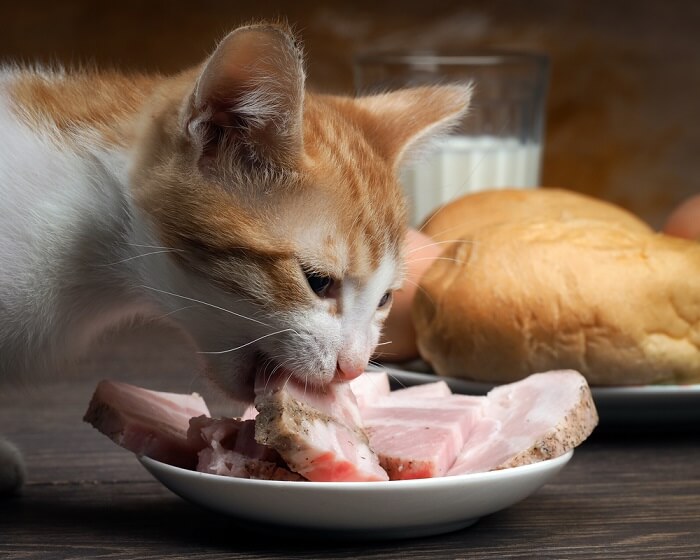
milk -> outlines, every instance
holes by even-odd
[[[409,221],[411,226],[418,227],[433,209],[440,205],[468,193],[488,189],[509,188],[530,188],[539,186],[542,150],[539,144],[519,142],[516,138],[501,138],[493,136],[451,136],[443,139],[433,154],[420,162],[404,170],[401,175],[401,182],[407,198],[409,207]]]

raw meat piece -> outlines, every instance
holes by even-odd
[[[451,390],[444,380],[440,380],[430,383],[415,385],[392,391],[390,387],[389,375],[384,371],[378,372],[366,372],[361,375],[350,382],[350,386],[356,398],[358,405],[361,409],[374,403],[377,399],[391,395],[393,397],[406,396],[419,397],[435,397],[446,396],[452,394]]]
[[[417,392],[409,392],[405,390],[398,390],[385,397],[377,398],[372,405],[361,409],[362,419],[366,426],[373,426],[379,423],[429,426],[436,424],[454,424],[465,442],[472,431],[477,417],[482,417],[483,411],[484,397],[450,394],[440,397],[427,396],[422,398]],[[432,389],[428,393],[434,393]]]
[[[417,397],[441,397],[448,396],[453,393],[445,381],[441,380],[435,382],[415,385],[396,390],[391,393],[392,398]]]
[[[374,405],[360,410],[370,441],[370,445],[379,456],[381,465],[387,472],[391,480],[436,477],[443,476],[452,465],[473,430],[474,425],[481,421],[483,398],[449,394],[442,397],[420,397],[420,392],[412,388],[396,391],[387,396],[376,400]],[[426,394],[435,394],[435,388],[429,388]]]
[[[376,425],[367,428],[372,448],[378,451],[381,466],[386,470],[390,480],[403,480],[443,476],[452,464],[461,448],[454,442],[462,440],[456,436],[454,427],[442,425],[421,426],[396,424]]]
[[[290,471],[278,453],[270,447],[255,442],[255,421],[231,418],[213,419],[206,416],[199,416],[190,420],[190,428],[188,434],[190,438],[204,443],[205,447],[199,452],[196,470],[207,473],[243,478],[275,480],[303,481],[303,477]]]
[[[377,455],[370,449],[367,437],[362,428],[362,422],[354,394],[349,383],[332,384],[322,388],[302,387],[286,375],[277,374],[270,378],[259,375],[256,384],[256,407],[259,413],[256,419],[256,440],[277,450],[292,470],[313,481],[374,481],[389,480],[386,472],[380,467]]]
[[[370,404],[375,400],[390,393],[390,385],[388,376],[386,372],[366,372],[349,382],[349,384],[355,396],[358,406],[362,408]]]
[[[485,398],[484,417],[489,422],[477,424],[448,475],[462,474],[500,469],[536,462],[556,457],[575,447],[588,437],[598,422],[598,417],[587,382],[580,373],[571,370],[534,374],[520,381],[492,389]]]
[[[360,411],[353,394],[352,383],[336,384],[320,389],[307,389],[282,375],[258,380],[256,404],[260,411],[255,419],[211,419],[204,401],[197,395],[182,395],[152,391],[117,382],[103,381],[98,385],[84,419],[125,448],[160,461],[187,468],[198,466],[202,471],[252,478],[329,481],[378,480],[399,479],[481,472],[525,464],[556,457],[580,444],[597,425],[597,415],[586,380],[574,370],[534,374],[521,381],[495,388],[485,397],[443,394],[439,381],[426,388],[414,387],[389,393],[386,373],[361,385],[367,404]],[[245,417],[256,416],[250,408]]]
[[[537,374],[519,382],[493,389],[486,397],[453,395],[445,383],[440,382],[406,388],[373,399],[361,412],[371,445],[391,479],[420,478],[485,471],[525,464],[558,456],[579,444],[590,434],[597,422],[597,415],[587,383],[577,371],[564,371]]]
[[[203,399],[197,394],[186,395],[153,391],[133,386],[128,384],[105,380],[98,384],[85,415],[84,420],[109,437],[117,444],[139,455],[144,455],[162,462],[186,468],[194,468],[197,462],[197,453],[204,447],[204,443],[188,439],[187,435],[190,417],[210,414]]]

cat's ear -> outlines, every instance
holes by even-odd
[[[376,149],[388,160],[398,167],[419,157],[430,150],[435,141],[444,136],[457,126],[468,110],[472,89],[471,84],[457,85],[427,86],[403,89],[387,93],[357,98],[357,102],[370,116],[370,123],[365,123],[365,129]]]
[[[254,25],[237,29],[225,37],[204,66],[185,108],[184,123],[188,136],[201,151],[199,164],[226,161],[236,158],[251,166],[285,166],[293,164],[302,152],[302,114],[305,76],[302,51],[291,32],[286,27],[273,25]]]

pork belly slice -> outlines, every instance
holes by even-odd
[[[379,457],[380,465],[385,469],[391,480],[398,480],[424,478],[443,476],[454,462],[464,443],[464,438],[458,421],[435,421],[428,410],[415,410],[411,421],[402,423],[390,418],[383,420],[377,418],[366,421],[366,430],[369,436],[370,445]]]
[[[597,424],[598,417],[589,387],[584,377],[576,371],[566,370],[534,374],[520,381],[494,388],[485,396],[484,415],[485,422],[477,424],[461,452],[447,474],[452,475],[487,471],[512,467],[537,462],[559,456],[577,446],[589,436]]]
[[[444,397],[452,394],[451,390],[444,380],[440,380],[430,383],[420,384],[391,391],[389,376],[384,370],[377,372],[366,372],[350,382],[350,386],[356,398],[359,408],[362,409],[373,404],[378,400],[384,397],[391,396],[392,398],[407,397]]]
[[[209,411],[202,397],[195,393],[190,395],[169,393],[154,391],[119,382],[104,380],[99,383],[93,395],[84,419],[119,445],[139,455],[147,456],[161,462],[189,469],[194,468],[198,460],[197,453],[204,447],[204,443],[189,439],[187,435],[191,416],[209,415]]]
[[[280,454],[290,469],[311,481],[387,481],[389,477],[379,464],[379,459],[369,446],[353,391],[348,383],[334,383],[321,388],[300,386],[296,381],[285,376],[277,375],[270,377],[259,375],[257,380],[255,405],[258,410],[255,438],[258,442],[273,448]]]
[[[452,395],[452,391],[444,380],[434,382],[415,385],[396,390],[391,393],[391,398],[429,398],[444,397]]]
[[[197,471],[206,473],[243,478],[270,480],[303,481],[303,477],[289,470],[281,457],[274,449],[258,443],[255,439],[255,421],[251,419],[224,418],[215,420],[204,415],[191,419],[188,437],[205,445],[198,455]]]
[[[477,423],[482,419],[482,399],[478,397],[456,396],[418,398],[412,394],[397,395],[398,391],[378,400],[375,406],[365,408],[361,411],[372,449],[379,455],[381,465],[387,472],[391,480],[437,477],[445,475],[454,462]]]
[[[357,404],[360,409],[369,405],[377,399],[387,395],[391,392],[389,378],[386,372],[364,372],[363,374],[349,382],[349,384],[355,397]]]

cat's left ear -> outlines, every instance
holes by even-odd
[[[429,151],[436,140],[445,135],[457,126],[468,110],[472,92],[472,85],[450,85],[428,86],[402,89],[387,93],[357,98],[356,102],[365,112],[369,118],[365,120],[364,128],[375,148],[389,161],[398,167],[420,157],[424,153]]]
[[[291,166],[302,153],[302,115],[305,75],[301,50],[289,28],[276,25],[253,25],[236,29],[223,39],[205,65],[185,108],[184,125],[191,140],[201,150],[200,163],[206,165],[237,157],[241,162],[254,166]]]

